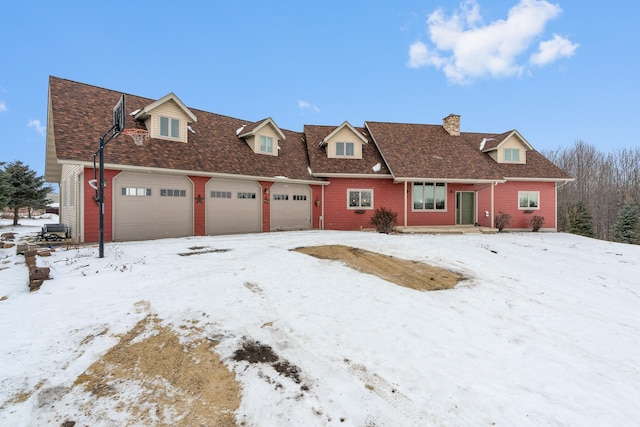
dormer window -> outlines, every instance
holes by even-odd
[[[175,138],[179,138],[180,132],[180,121],[179,119],[160,116],[160,136]]]
[[[519,157],[520,150],[516,148],[505,148],[504,151],[504,161],[507,162],[511,162],[516,163],[520,162],[520,155]]]
[[[352,142],[336,142],[336,156],[343,157],[354,157],[354,143]]]
[[[265,153],[272,153],[273,151],[273,137],[263,136],[261,134],[260,139],[260,152]]]

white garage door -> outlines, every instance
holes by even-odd
[[[113,181],[114,218],[113,223],[113,239],[118,241],[133,240],[142,240],[175,237],[193,236],[193,184],[187,177],[181,176],[124,172],[117,175]]]
[[[251,181],[240,181],[211,179],[207,184],[206,211],[206,235],[261,232],[261,188],[257,182]]]
[[[300,184],[296,184],[274,183],[270,189],[271,199],[271,230],[305,230],[311,228],[311,191],[308,185]]]

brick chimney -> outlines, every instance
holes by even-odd
[[[460,115],[451,114],[443,119],[443,127],[450,135],[455,136],[460,136]]]

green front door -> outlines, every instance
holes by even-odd
[[[456,192],[456,225],[475,225],[475,192]]]

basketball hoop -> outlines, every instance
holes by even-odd
[[[126,128],[120,133],[130,136],[134,141],[137,146],[142,146],[144,141],[149,140],[149,132],[146,130],[140,129]]]

